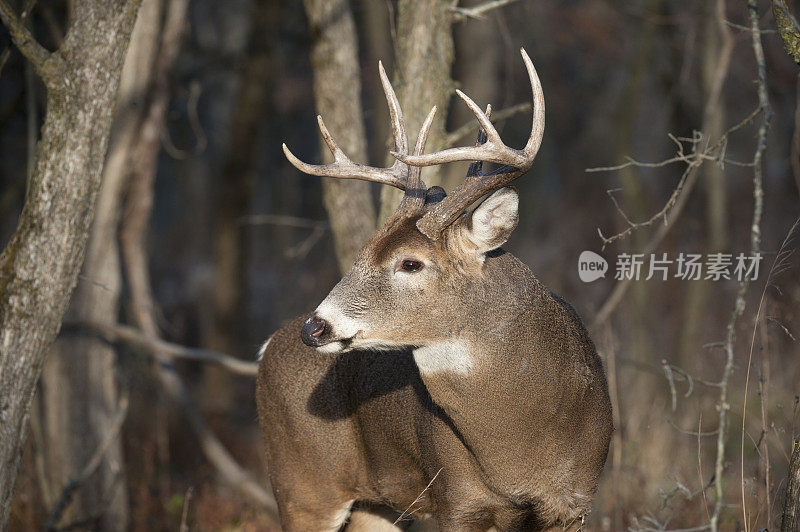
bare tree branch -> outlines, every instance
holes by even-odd
[[[35,5],[37,0],[26,0],[26,3],[21,14],[20,13],[19,20],[20,24],[24,27],[26,22],[29,17],[32,10]],[[8,46],[0,55],[0,75],[11,54],[11,46]],[[3,3],[0,3],[0,12],[3,8]]]
[[[210,362],[239,375],[254,377],[257,373],[258,364],[235,358],[229,355],[212,350],[193,348],[173,343],[145,334],[139,329],[129,326],[118,324],[113,325],[95,322],[73,322],[65,323],[62,329],[66,331],[86,331],[96,335],[113,344],[124,343],[143,349],[151,353],[161,353],[175,358],[201,362]]]
[[[710,113],[720,99],[723,86],[729,70],[731,57],[733,49],[733,40],[730,34],[730,30],[725,23],[725,2],[720,0],[717,4],[718,27],[721,34],[722,44],[719,51],[710,91],[705,105],[702,131],[708,131],[711,118]],[[667,234],[682,211],[699,177],[700,164],[687,166],[679,182],[680,189],[677,194],[673,193],[662,211],[652,218],[651,224],[670,213],[672,217],[672,224],[662,224],[644,248],[643,253],[648,254],[653,252]],[[597,327],[606,321],[623,298],[631,284],[631,279],[625,279],[618,282],[596,315],[592,326]],[[715,145],[711,147],[713,153],[715,148],[725,145],[729,136],[754,120],[763,109],[760,105],[743,120],[725,132]]]
[[[456,7],[452,7],[454,22],[460,22],[467,18],[482,20],[487,12],[508,5],[517,1],[518,0],[490,0],[477,6],[466,8]]]
[[[18,17],[13,11],[5,0],[0,0],[0,19],[8,30],[14,43],[20,51],[31,63],[39,76],[49,85],[57,76],[64,63],[58,62],[58,66],[51,60],[51,53],[40,44],[26,26],[25,21],[33,4],[27,5],[22,15]]]
[[[598,233],[603,243],[603,249],[607,245],[630,235],[633,231],[647,227],[662,219],[667,226],[667,215],[672,213],[674,219],[680,211],[676,208],[681,195],[691,191],[697,179],[697,169],[706,161],[712,161],[718,164],[731,164],[750,167],[755,163],[743,163],[726,159],[725,154],[728,139],[730,135],[749,124],[762,112],[764,108],[760,105],[740,122],[730,128],[712,145],[706,145],[703,149],[699,148],[705,138],[701,132],[695,131],[693,137],[676,137],[670,134],[670,139],[676,143],[678,152],[676,156],[656,163],[641,162],[631,159],[627,162],[617,166],[590,168],[585,172],[615,171],[631,166],[654,168],[666,166],[678,162],[683,162],[688,166],[682,174],[677,185],[664,205],[659,211],[643,222],[633,222],[624,212],[611,194],[609,194],[617,209],[623,217],[628,225],[626,229],[608,237],[604,236],[602,232],[598,227]],[[690,147],[690,153],[685,152],[684,143],[688,143]]]
[[[163,390],[170,399],[181,405],[185,416],[197,438],[202,452],[224,482],[236,489],[251,503],[264,510],[277,522],[277,506],[273,497],[245,470],[233,458],[206,423],[172,363],[177,356],[173,345],[162,346],[155,343],[160,332],[155,317],[156,304],[151,290],[146,249],[146,238],[154,197],[153,187],[160,144],[160,132],[163,127],[169,98],[169,87],[163,81],[155,87],[142,128],[139,146],[134,157],[134,166],[128,198],[127,210],[120,233],[126,277],[130,288],[133,319],[149,340],[141,345],[147,346],[155,359],[154,370]],[[171,0],[166,18],[162,48],[156,68],[156,79],[166,80],[178,51],[185,24],[188,0]],[[206,352],[204,356],[209,359],[223,360]],[[180,349],[176,352],[187,354]]]

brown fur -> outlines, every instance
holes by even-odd
[[[433,514],[441,530],[557,530],[578,528],[591,503],[605,461],[612,428],[611,409],[602,364],[578,316],[564,300],[547,290],[524,264],[502,249],[486,253],[484,261],[468,237],[469,223],[464,216],[448,229],[444,239],[430,241],[415,228],[415,218],[393,219],[365,246],[352,269],[328,296],[348,316],[365,323],[364,336],[400,346],[382,351],[351,350],[330,356],[301,343],[299,333],[305,317],[298,318],[275,333],[264,352],[259,371],[256,395],[261,426],[265,437],[270,477],[285,530],[336,529],[332,518],[352,500],[391,507],[399,512],[413,506],[413,515]],[[439,371],[420,374],[411,349],[456,337],[470,344],[473,364],[467,372]],[[408,255],[425,261],[425,270],[398,284],[394,265]]]

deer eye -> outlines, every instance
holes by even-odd
[[[414,273],[419,271],[423,268],[423,264],[421,261],[413,259],[403,259],[398,262],[395,271],[399,271],[401,270],[410,273]]]

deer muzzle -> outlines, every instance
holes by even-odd
[[[306,320],[301,329],[301,338],[303,343],[311,347],[319,347],[329,342],[331,334],[331,328],[328,322],[314,314]]]

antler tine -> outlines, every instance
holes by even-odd
[[[542,140],[545,119],[544,96],[539,78],[527,53],[523,48],[521,52],[530,80],[534,105],[531,134],[525,147],[521,150],[516,150],[505,145],[489,118],[471,98],[459,90],[456,90],[457,95],[463,100],[476,117],[487,136],[487,142],[481,146],[461,147],[452,148],[429,154],[418,156],[392,152],[395,157],[408,164],[415,166],[427,166],[452,162],[470,160],[478,160],[503,164],[519,168],[529,169]]]
[[[395,144],[395,150],[400,153],[408,154],[408,140],[403,116],[399,101],[383,66],[382,61],[379,61],[379,74],[389,109],[391,125]]]
[[[481,174],[482,171],[483,161],[477,160],[470,163],[465,177],[467,178]],[[485,130],[482,128],[479,129],[475,146],[479,146],[483,144],[487,141],[487,136]],[[487,117],[491,117],[492,108],[491,104],[487,104],[485,113]]]
[[[540,80],[531,60],[524,48],[520,49],[532,88],[533,112],[531,134],[525,147],[524,151],[534,158],[538,151],[543,138],[545,123],[545,102],[544,95]]]
[[[404,198],[398,210],[404,212],[410,210],[414,211],[418,210],[424,206],[426,194],[426,188],[421,179],[421,175],[422,167],[416,166],[409,167],[407,185]],[[417,139],[413,152],[416,155],[422,154],[437,109],[438,108],[434,105],[424,121],[419,133]]]
[[[421,155],[424,150],[424,147],[434,118],[437,111],[437,107],[435,104],[427,115],[419,132],[413,153],[415,155]],[[416,168],[420,168],[417,165]]]
[[[387,168],[374,167],[353,162],[336,143],[323,121],[322,116],[317,116],[320,133],[334,158],[334,163],[322,165],[313,165],[302,161],[293,154],[284,142],[283,150],[290,163],[302,172],[317,176],[347,179],[358,179],[376,182],[393,186],[402,190],[407,190],[410,170],[408,165],[399,160],[395,160],[394,164]],[[404,120],[399,101],[382,65],[379,61],[379,71],[388,106],[395,145],[396,153],[408,154],[408,143]]]
[[[525,50],[520,49],[530,80],[534,105],[531,132],[525,147],[521,151],[505,145],[487,115],[468,97],[458,90],[458,94],[476,116],[487,139],[485,143],[474,146],[453,148],[421,156],[413,155],[394,154],[399,160],[414,166],[425,166],[457,161],[486,161],[504,164],[501,168],[487,174],[481,173],[476,165],[472,165],[467,178],[448,196],[441,202],[433,206],[417,223],[418,228],[431,239],[438,239],[445,228],[449,225],[472,203],[485,194],[504,186],[529,170],[539,149],[544,131],[545,114],[543,93],[540,81],[531,61]]]

